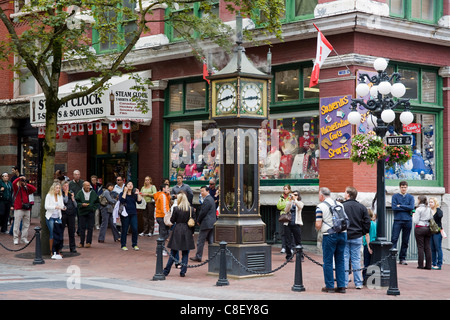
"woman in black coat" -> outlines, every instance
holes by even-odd
[[[193,236],[194,228],[190,228],[187,223],[191,215],[192,209],[185,193],[181,192],[177,196],[177,206],[173,207],[173,212],[171,217],[171,221],[174,225],[167,247],[171,249],[169,259],[163,273],[167,276],[170,272],[173,263],[175,262],[174,257],[178,257],[178,251],[180,250],[182,254],[180,277],[184,277],[187,270],[187,266],[189,250],[195,249],[195,245]]]

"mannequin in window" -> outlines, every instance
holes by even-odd
[[[308,123],[304,123],[303,126],[303,136],[299,138],[299,146],[304,154],[306,152],[309,150],[309,145],[313,143],[314,143],[314,139],[312,136],[310,132],[310,124]]]
[[[280,174],[284,177],[288,177],[291,172],[291,169],[293,161],[293,154],[297,152],[298,148],[297,140],[294,134],[293,134],[285,130],[280,134],[280,144],[283,154],[280,160]]]
[[[276,147],[272,147],[270,151],[267,156],[265,165],[266,169],[266,174],[270,177],[272,177],[277,178],[279,173],[280,163],[281,157],[281,153]]]

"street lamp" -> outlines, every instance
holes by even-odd
[[[401,123],[407,125],[413,121],[414,117],[410,110],[410,106],[409,99],[401,99],[406,92],[406,88],[401,82],[401,75],[396,72],[389,76],[385,71],[388,64],[384,58],[379,58],[374,61],[374,68],[379,73],[372,77],[365,73],[359,75],[359,83],[356,88],[356,92],[359,97],[367,97],[370,93],[370,97],[366,102],[363,98],[357,99],[352,99],[351,107],[351,111],[348,116],[348,121],[355,126],[361,122],[361,116],[356,107],[360,105],[369,111],[368,121],[374,125],[374,130],[378,137],[384,138],[386,133],[388,124],[395,120],[395,109],[403,107],[403,111],[400,116]],[[381,286],[388,286],[389,276],[389,265],[386,258],[393,243],[387,241],[386,230],[386,209],[385,186],[385,159],[381,159],[377,161],[377,236],[376,241],[371,242],[373,253],[372,264],[380,262],[381,276]]]

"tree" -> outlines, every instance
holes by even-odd
[[[10,17],[12,2],[2,0],[0,4],[0,19],[7,31],[8,38],[0,43],[0,59],[11,61],[12,56],[20,57],[15,64],[10,65],[13,71],[25,67],[40,86],[45,97],[46,117],[46,133],[43,145],[43,152],[41,194],[45,196],[53,181],[54,161],[56,146],[57,114],[60,106],[71,100],[96,92],[100,94],[106,89],[107,81],[112,77],[132,70],[133,66],[127,64],[125,59],[141,36],[150,32],[149,23],[155,22],[152,13],[155,7],[165,6],[167,13],[163,21],[170,24],[193,48],[196,52],[202,55],[200,41],[209,40],[222,47],[230,46],[231,28],[222,22],[212,9],[217,0],[181,0],[177,1],[139,0],[43,0],[16,1],[16,5],[22,3],[21,14]],[[284,11],[284,0],[231,0],[224,2],[228,11],[233,12],[238,8],[243,16],[252,17],[257,23],[265,26],[262,32],[273,33],[281,39],[281,29],[280,18]],[[77,87],[70,95],[62,97],[58,96],[60,78],[64,63],[75,60],[96,76],[91,79],[92,86]],[[88,36],[92,30],[98,33],[99,44],[108,41],[123,49],[99,56],[92,48],[92,39]],[[48,231],[45,221],[44,201],[41,201],[40,219],[43,230],[42,234],[43,254],[51,253],[48,244]],[[194,3],[202,10],[202,17],[192,15],[191,10]],[[147,107],[143,102],[140,106],[145,113]],[[141,79],[136,79],[140,85],[146,85]],[[245,33],[249,38],[252,33]],[[122,33],[117,30],[127,30]],[[193,37],[193,31],[198,36]]]

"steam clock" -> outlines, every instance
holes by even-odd
[[[215,243],[210,246],[210,255],[218,250],[218,244],[222,241],[227,241],[227,247],[242,264],[256,272],[266,272],[271,270],[271,247],[265,243],[266,224],[261,220],[259,198],[258,133],[262,122],[268,117],[269,82],[272,77],[258,70],[248,59],[242,46],[242,18],[237,16],[237,46],[229,63],[220,71],[208,77],[210,81],[210,118],[215,120],[220,131],[219,152],[220,173],[219,177],[220,195],[220,217],[215,225],[214,235]],[[232,276],[241,277],[253,275],[229,259],[227,273]],[[217,273],[219,269],[218,261],[209,264],[209,272]]]

